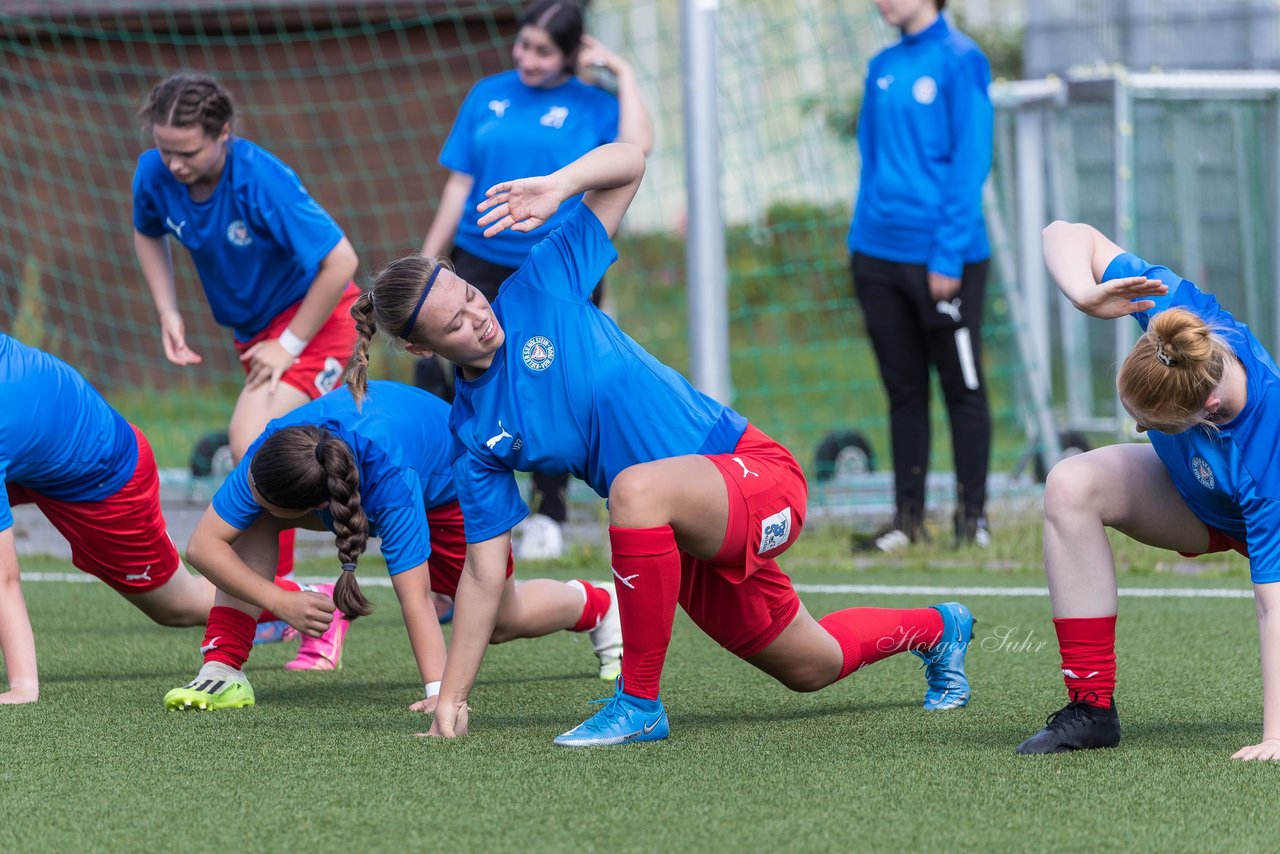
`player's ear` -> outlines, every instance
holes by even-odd
[[[434,351],[428,349],[421,346],[406,341],[404,344],[404,349],[411,354],[423,358],[429,358],[434,355]]]

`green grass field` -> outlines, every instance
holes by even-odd
[[[663,684],[673,737],[664,743],[581,751],[553,748],[550,738],[580,721],[610,688],[594,679],[591,647],[564,634],[492,648],[473,699],[473,735],[454,743],[413,738],[428,720],[408,711],[417,677],[394,598],[388,588],[368,588],[379,609],[352,627],[342,672],[292,674],[281,670],[293,647],[259,647],[249,667],[260,705],[247,711],[201,714],[165,713],[160,698],[195,672],[200,631],[154,627],[101,584],[26,583],[40,657],[43,699],[33,706],[0,709],[5,735],[0,748],[0,851],[254,848],[264,850],[768,851],[773,850],[1275,850],[1271,811],[1280,767],[1231,762],[1230,753],[1260,737],[1261,694],[1255,623],[1250,599],[1122,599],[1119,636],[1122,745],[1118,750],[1052,757],[1017,757],[1011,751],[1064,701],[1047,598],[964,596],[980,621],[969,667],[976,693],[966,710],[928,714],[919,709],[924,681],[913,656],[891,658],[815,695],[794,695],[715,646],[680,614]],[[1031,528],[1004,538],[1006,553],[930,551],[891,565],[854,562],[839,555],[840,532],[816,533],[788,565],[798,583],[1042,587]],[[1121,548],[1122,586],[1249,589],[1242,561],[1210,562],[1206,577],[1165,573],[1155,551]],[[854,605],[927,605],[933,595],[801,594],[814,615]],[[27,558],[23,573],[72,571],[64,561]],[[528,565],[522,575],[573,575]],[[302,574],[329,572],[329,563],[302,566]]]

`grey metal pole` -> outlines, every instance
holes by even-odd
[[[724,226],[720,202],[720,166],[717,103],[717,20],[719,0],[681,0],[686,164],[687,207],[687,263],[691,379],[696,388],[719,401],[730,403],[726,258]]]

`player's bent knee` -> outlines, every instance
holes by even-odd
[[[1097,506],[1097,499],[1101,496],[1100,487],[1104,486],[1105,477],[1101,477],[1096,467],[1082,456],[1060,460],[1050,471],[1045,481],[1044,504],[1046,516],[1061,510],[1074,510],[1084,506]]]
[[[655,472],[647,470],[645,466],[632,466],[619,473],[610,485],[609,502],[611,522],[628,527],[648,527],[668,523],[661,511],[661,502],[654,500],[662,495],[665,485]]]

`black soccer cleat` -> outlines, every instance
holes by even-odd
[[[1107,709],[1091,705],[1077,695],[1068,705],[1048,717],[1045,728],[1017,746],[1016,753],[1024,755],[1037,755],[1069,752],[1079,750],[1116,747],[1120,739],[1120,726],[1114,698]]]

